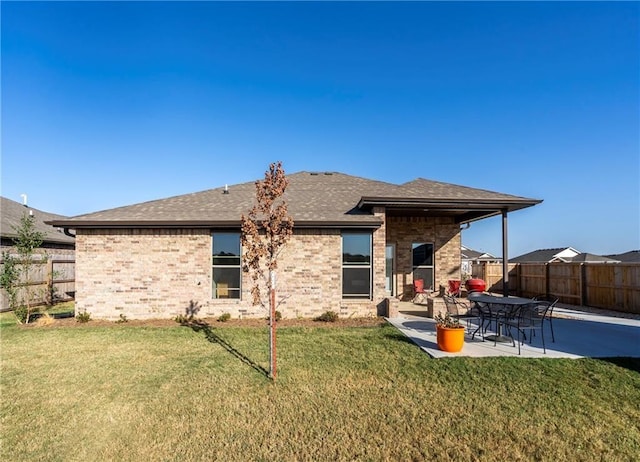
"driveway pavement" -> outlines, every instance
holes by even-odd
[[[628,319],[557,307],[554,311],[555,316],[553,322],[556,342],[552,342],[550,332],[545,325],[546,355],[543,351],[540,332],[537,332],[531,344],[527,340],[521,347],[521,357],[532,358],[574,358],[591,357],[595,358],[614,357],[640,357],[640,319]],[[518,356],[518,348],[510,343],[499,343],[495,346],[493,341],[485,341],[477,335],[473,341],[470,334],[465,336],[465,343],[460,353],[447,353],[439,350],[436,343],[435,320],[414,314],[402,313],[396,318],[387,318],[389,322],[397,328],[432,357],[437,358],[462,356],[477,357]]]

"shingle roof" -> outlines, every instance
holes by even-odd
[[[621,261],[619,260],[603,256],[593,254],[589,253],[582,253],[571,258],[571,262],[602,263],[618,263]]]
[[[605,256],[616,260],[618,260],[621,262],[628,263],[640,262],[640,250],[633,250],[624,253],[618,254],[607,255]]]
[[[471,249],[465,248],[461,250],[461,258],[464,259],[469,260],[476,259],[482,256],[484,254],[482,253]]]
[[[0,233],[3,238],[15,238],[17,235],[14,229],[19,227],[22,216],[32,211],[35,218],[35,229],[45,235],[44,243],[64,244],[71,245],[75,244],[75,239],[66,235],[61,231],[45,223],[45,221],[60,220],[67,219],[64,216],[42,211],[31,207],[25,206],[17,202],[1,196],[0,201],[1,210],[0,208]]]
[[[493,214],[502,207],[512,211],[542,202],[538,200],[422,179],[399,185],[352,176],[336,172],[300,172],[287,176],[289,183],[285,197],[288,203],[288,209],[297,226],[378,226],[381,220],[371,213],[371,206],[381,203],[386,204],[408,201],[416,207],[423,207],[429,204],[438,207],[445,202],[448,208],[457,207],[461,213],[471,206],[483,209],[483,215]],[[228,194],[224,194],[224,187],[102,211],[55,221],[56,226],[88,227],[115,226],[237,226],[241,215],[251,208],[255,200],[255,181],[228,186]]]
[[[537,250],[509,259],[509,263],[547,262],[551,261],[558,253],[566,249],[567,248],[555,248],[551,249],[541,249]]]
[[[553,249],[541,249],[513,258],[508,261],[511,263],[542,263],[551,262],[557,254],[568,248],[555,248]],[[579,253],[572,257],[563,257],[564,261],[571,262],[611,263],[616,263],[621,260],[593,254],[586,252],[588,253]]]

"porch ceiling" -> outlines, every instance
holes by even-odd
[[[444,209],[424,209],[410,208],[386,208],[386,215],[390,217],[412,216],[419,217],[454,217],[454,221],[461,224],[478,220],[498,215],[502,212],[499,210],[481,210],[466,210]]]
[[[362,198],[359,207],[366,208],[374,206],[385,206],[387,216],[403,216],[440,217],[454,217],[455,223],[466,223],[498,215],[503,211],[510,212],[535,205],[541,202],[537,200],[510,202],[470,202],[414,200],[399,201],[395,199],[375,198]]]

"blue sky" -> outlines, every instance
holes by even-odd
[[[400,184],[420,177],[544,200],[543,204],[509,215],[509,256],[541,248],[572,246],[581,251],[600,254],[617,253],[640,248],[640,44],[638,3],[550,2],[262,3],[67,2],[1,2],[2,195],[17,201],[26,192],[33,207],[70,216],[262,178],[270,162],[282,160],[286,171],[336,171]],[[501,256],[501,223],[499,217],[475,223],[462,233],[464,244]]]

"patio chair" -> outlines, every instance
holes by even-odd
[[[476,319],[480,321],[479,324],[481,328],[484,323],[484,318],[481,311],[478,308],[476,304],[470,307],[467,303],[453,296],[445,294],[443,297],[448,314],[455,319],[462,320],[466,320],[468,330],[470,330],[470,323],[472,319]],[[476,329],[472,334],[472,340],[474,337],[479,329]]]
[[[559,298],[551,294],[546,294],[542,295],[534,296],[533,300],[549,302],[550,304],[547,314],[546,319],[548,322],[550,327],[552,338],[552,342],[555,342],[555,339],[553,327],[553,310],[559,300]]]
[[[461,295],[461,281],[459,280],[448,280],[448,294],[454,297],[460,297]]]
[[[473,332],[472,339],[473,339],[476,333],[480,332],[482,336],[483,341],[485,341],[485,335],[487,331],[491,326],[491,322],[496,322],[496,331],[497,329],[497,318],[493,316],[493,313],[490,306],[488,304],[476,301],[473,301],[470,297],[469,300],[472,304],[473,308],[480,316],[480,322],[477,329]]]
[[[521,355],[521,346],[526,339],[526,331],[528,330],[530,335],[529,340],[531,344],[534,330],[540,330],[544,352],[546,355],[546,348],[544,336],[544,322],[552,303],[545,301],[538,301],[529,305],[524,305],[519,308],[515,316],[509,319],[505,319],[501,321],[501,325],[507,328],[508,335],[512,338],[513,346],[515,346],[515,341],[512,333],[511,328],[515,328],[518,334],[518,354]]]
[[[414,295],[412,302],[415,303],[420,303],[424,302],[429,293],[424,287],[424,279],[416,279],[413,281]]]

